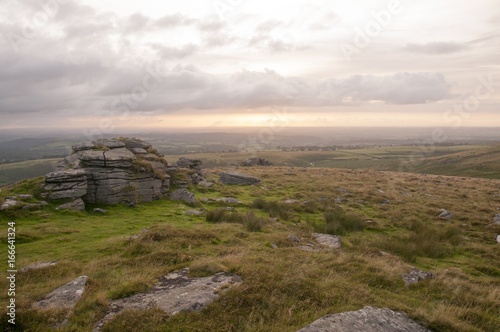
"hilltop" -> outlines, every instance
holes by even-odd
[[[88,276],[87,288],[71,314],[64,330],[90,331],[105,315],[111,302],[153,289],[159,277],[189,266],[190,277],[203,277],[222,272],[240,275],[244,282],[231,288],[200,313],[181,313],[172,317],[157,309],[124,312],[110,321],[104,330],[193,331],[296,331],[325,315],[359,309],[369,306],[401,311],[420,324],[434,331],[495,331],[500,323],[498,316],[500,277],[498,244],[495,238],[500,232],[500,225],[493,225],[495,215],[500,213],[499,180],[400,173],[369,170],[348,170],[317,168],[265,167],[237,167],[232,169],[261,179],[260,184],[252,186],[223,185],[217,182],[221,168],[206,170],[205,177],[215,185],[207,187],[189,185],[188,189],[195,193],[196,203],[190,204],[165,198],[133,207],[127,205],[105,206],[88,204],[87,209],[81,212],[55,210],[57,204],[50,204],[34,211],[18,209],[1,211],[0,220],[5,225],[9,221],[16,222],[19,267],[57,260],[55,265],[20,273],[18,277],[18,323],[23,329],[44,330],[65,320],[66,310],[35,311],[30,306],[56,288],[82,275]],[[25,204],[39,201],[41,177],[2,188],[0,203],[9,195],[32,193],[36,196]],[[316,250],[312,245],[315,232],[341,235],[341,250]],[[402,277],[414,268],[432,273],[434,277],[406,287]],[[6,250],[6,228],[2,232],[2,248]],[[95,208],[107,209],[107,214],[93,212]],[[438,217],[445,208],[452,216]],[[5,294],[1,294],[2,305],[8,300]],[[203,212],[197,216],[189,210]]]

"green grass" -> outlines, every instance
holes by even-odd
[[[324,223],[316,224],[312,224],[316,232],[329,234],[336,235],[344,235],[351,232],[358,232],[363,230],[365,222],[363,218],[357,215],[351,213],[349,214],[339,208],[334,209],[329,209],[323,212],[324,218],[325,219]]]

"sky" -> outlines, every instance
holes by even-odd
[[[500,127],[500,7],[497,0],[423,0],[419,1],[401,0],[290,0],[286,1],[236,0],[133,1],[123,0],[1,0],[0,5],[0,128],[84,128],[105,133],[121,128],[184,128],[247,126],[319,126],[404,127],[421,126],[454,128],[482,126]]]

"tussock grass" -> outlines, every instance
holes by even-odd
[[[378,246],[388,251],[395,253],[410,262],[415,262],[418,257],[441,258],[453,255],[457,246],[463,242],[462,231],[456,226],[443,225],[442,227],[431,227],[419,221],[413,223],[410,229],[411,233],[402,235],[396,235],[378,243]]]
[[[262,198],[256,198],[251,205],[250,207],[262,210],[268,213],[271,218],[279,218],[283,220],[287,220],[291,218],[292,207],[290,204],[286,204],[282,202],[274,200],[272,201],[267,201]]]
[[[358,232],[363,230],[365,222],[363,218],[357,215],[351,213],[347,213],[343,210],[339,208],[335,209],[329,209],[323,212],[324,222],[320,223],[310,223],[316,232],[317,232],[335,235],[344,235],[351,232]]]
[[[247,230],[252,232],[261,231],[264,226],[266,225],[267,221],[255,215],[256,214],[252,211],[245,213],[232,212],[222,208],[207,211],[206,216],[206,221],[212,223],[220,223],[225,222],[242,224],[245,228]]]

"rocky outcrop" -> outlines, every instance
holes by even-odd
[[[400,312],[396,312],[386,308],[381,309],[372,307],[366,307],[360,310],[329,315],[323,317],[297,332],[313,332],[346,331],[352,331],[389,332],[430,332],[429,330],[408,318],[406,314]]]
[[[56,289],[50,293],[41,300],[33,304],[32,307],[35,309],[73,309],[76,304],[81,297],[85,289],[87,280],[87,276],[82,276]]]
[[[127,298],[112,301],[109,306],[111,310],[106,314],[102,321],[97,324],[93,331],[99,331],[114,317],[124,311],[129,310],[146,310],[152,308],[158,308],[166,312],[172,316],[182,312],[199,312],[209,305],[231,286],[237,285],[242,283],[241,277],[232,274],[218,273],[210,277],[198,278],[188,278],[188,268],[183,270],[169,274],[159,278],[159,283],[152,289],[145,293],[140,293]]]
[[[84,203],[109,205],[125,203],[149,202],[169,195],[170,181],[167,172],[167,163],[161,154],[152,148],[150,143],[137,139],[123,139],[117,140],[102,139],[92,142],[87,142],[79,144],[73,146],[73,153],[58,164],[58,171],[46,175],[44,197],[53,200],[64,199],[68,201],[77,201],[81,198]]]
[[[26,272],[30,270],[34,270],[41,269],[47,267],[53,266],[57,264],[57,261],[50,261],[52,262],[47,262],[35,264],[27,266],[24,267],[20,269],[20,272]]]
[[[243,166],[247,167],[252,166],[273,166],[273,163],[265,159],[256,157],[254,158],[250,158],[245,161],[238,164],[236,165],[239,166]]]
[[[220,175],[220,179],[219,181],[224,184],[245,185],[252,185],[260,183],[260,179],[256,177],[236,172],[221,172]]]

